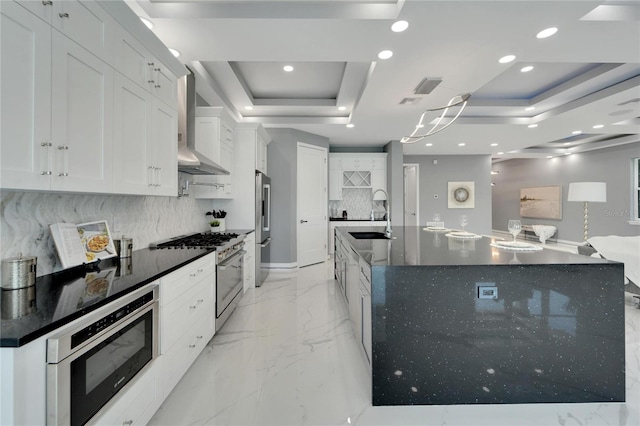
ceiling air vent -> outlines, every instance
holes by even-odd
[[[416,104],[422,99],[418,98],[405,98],[400,101],[401,106],[402,104],[406,104],[409,105]]]
[[[640,102],[640,98],[634,98],[622,103],[617,104],[619,105],[617,106],[623,106],[627,104],[635,103]]]
[[[442,78],[425,78],[415,89],[414,93],[418,95],[425,95],[429,94],[442,82]]]

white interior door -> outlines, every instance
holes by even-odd
[[[298,263],[300,267],[322,262],[327,259],[327,234],[328,230],[327,211],[327,149],[302,143],[298,143],[297,152],[297,207],[298,217],[297,221]]]
[[[419,222],[419,214],[418,210],[419,194],[418,180],[419,174],[419,164],[404,164],[403,168],[404,172],[404,226],[418,226]]]

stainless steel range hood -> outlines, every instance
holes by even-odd
[[[194,175],[228,175],[231,173],[195,149],[195,129],[196,87],[195,77],[192,71],[187,67],[189,74],[183,77],[178,80],[178,171]]]

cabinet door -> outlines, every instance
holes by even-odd
[[[361,279],[360,291],[361,295],[361,333],[361,343],[367,358],[367,360],[371,365],[372,332],[371,295],[366,290],[365,286]]]
[[[267,144],[258,132],[256,135],[256,169],[262,172],[262,173],[267,174]]]
[[[387,191],[386,176],[386,170],[373,170],[371,174],[371,187],[373,191],[380,189]],[[373,197],[374,200],[385,200],[386,198],[383,192],[377,192]]]
[[[153,105],[153,129],[150,148],[153,152],[154,182],[156,195],[176,196],[178,188],[177,165],[177,111],[164,104],[156,99],[154,99]]]
[[[68,37],[104,61],[109,64],[113,64],[113,36],[114,22],[110,15],[103,9],[93,2],[82,2],[74,0],[60,1],[54,0],[53,3],[54,10],[52,20],[52,25]]]
[[[153,151],[148,147],[152,140],[151,136],[152,128],[152,95],[130,79],[116,72],[114,78],[114,162],[114,193],[146,195],[153,193],[152,181],[153,167],[151,156]]]
[[[50,24],[52,19],[53,11],[53,2],[42,1],[24,0],[16,0],[16,2],[46,22]],[[7,3],[9,2],[2,1],[1,3]]]
[[[144,88],[151,94],[151,89],[148,82],[151,78],[151,67],[149,63],[152,61],[150,53],[130,34],[124,28],[117,26],[114,44],[114,68],[140,86]]]
[[[220,121],[218,117],[205,116],[207,117],[195,117],[195,145],[197,150],[202,154],[217,163],[220,163],[220,141],[219,137],[220,131]]]
[[[113,68],[57,31],[52,31],[52,137],[54,153],[57,150],[53,171],[52,189],[65,191],[112,192],[112,142],[113,120]]]
[[[152,93],[163,102],[170,106],[177,106],[177,78],[161,63],[155,58],[152,65]]]
[[[51,26],[14,2],[2,1],[0,5],[0,83],[1,121],[0,125],[1,159],[0,182],[3,188],[26,189],[50,189],[53,153],[51,142]]]
[[[329,200],[342,200],[342,170],[338,169],[329,169]]]

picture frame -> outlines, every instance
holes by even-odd
[[[558,220],[562,219],[562,186],[543,186],[539,187],[529,187],[521,188],[520,193],[520,216],[530,218],[553,219]]]
[[[448,183],[448,208],[463,209],[470,209],[475,208],[475,183],[472,181],[467,181],[457,182],[453,181]]]

